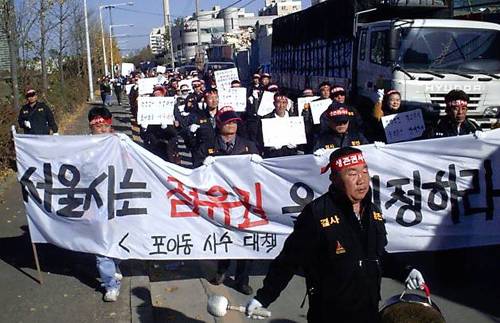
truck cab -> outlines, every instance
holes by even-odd
[[[357,55],[353,55],[354,63],[357,70],[357,76],[353,85],[358,96],[366,102],[376,100],[376,89],[396,89],[401,93],[403,102],[407,107],[419,107],[430,114],[444,114],[444,97],[451,89],[462,89],[470,96],[468,115],[482,123],[494,122],[500,111],[500,37],[500,25],[484,22],[447,19],[405,19],[380,21],[358,25],[357,33]]]

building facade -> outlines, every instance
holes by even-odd
[[[282,16],[286,15],[302,10],[302,5],[301,0],[265,0],[265,7],[260,10],[259,13],[260,16]]]
[[[165,46],[165,37],[166,31],[165,26],[161,26],[163,27],[153,28],[152,30],[149,37],[149,46],[150,44],[151,52],[155,55],[157,55],[163,53]]]

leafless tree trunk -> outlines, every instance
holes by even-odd
[[[47,60],[46,54],[47,32],[45,17],[46,17],[47,5],[46,0],[40,0],[39,20],[40,30],[40,50],[39,50],[41,66],[42,76],[42,91],[43,95],[47,95],[49,85],[48,83]]]
[[[9,49],[10,63],[10,75],[11,79],[12,99],[13,97],[12,104],[15,109],[19,109],[19,91],[18,68],[18,53],[16,25],[15,11],[14,0],[2,0],[0,3],[1,7],[0,10],[3,14],[1,23],[0,28],[2,28],[2,32],[6,35]]]

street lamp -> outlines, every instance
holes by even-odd
[[[125,5],[131,6],[135,4],[132,2],[125,2],[127,3],[122,3],[105,5],[99,6],[100,25],[101,27],[101,34],[103,53],[104,63],[105,75],[108,75],[109,72],[107,62],[105,46],[104,32],[102,16],[102,9],[109,9],[110,23],[111,25],[112,23],[111,9],[112,9],[119,6],[127,6]]]
[[[87,2],[88,1],[84,0],[84,14],[86,38],[87,60],[88,70],[89,92],[89,100],[92,101],[94,100],[93,79],[92,70],[91,57],[90,44],[88,28],[88,23],[87,6]]]
[[[114,64],[113,59],[112,42],[113,36],[112,32],[114,27],[132,27],[135,25],[133,24],[115,24],[117,25],[110,24],[109,27],[109,32],[110,38],[109,36],[110,48],[111,67],[111,77],[113,80],[114,76]]]

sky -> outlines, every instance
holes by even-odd
[[[134,24],[134,27],[117,27],[114,32],[117,34],[127,34],[132,37],[120,38],[120,47],[123,49],[121,54],[126,54],[131,51],[143,48],[149,43],[149,34],[153,27],[158,27],[163,25],[163,0],[117,0],[113,1],[105,0],[88,0],[88,10],[97,13],[99,5],[104,5],[121,3],[133,1],[135,5],[129,6],[119,6],[112,10],[112,14],[113,24]],[[170,0],[170,8],[172,19],[191,15],[195,10],[195,0]],[[245,7],[246,12],[253,12],[257,15],[258,10],[264,6],[264,0],[239,0],[235,7]],[[238,0],[199,0],[200,8],[207,10],[216,5],[227,6]],[[108,24],[108,10],[102,12],[106,24]],[[302,0],[302,7],[310,6],[310,0]]]

